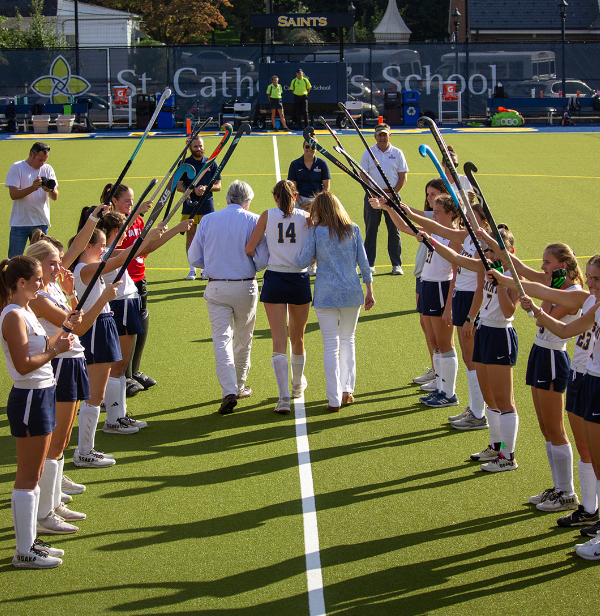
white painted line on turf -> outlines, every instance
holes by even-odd
[[[279,160],[278,153],[277,138],[274,134],[273,137],[273,144],[274,154],[275,166],[276,178],[276,182],[279,182],[281,180],[281,176]]]
[[[294,399],[296,437],[303,516],[303,521],[305,544],[305,552],[309,606],[309,616],[326,616],[321,565],[316,507],[310,457],[310,451],[307,433],[307,425],[304,401],[304,396]]]

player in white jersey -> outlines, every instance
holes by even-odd
[[[483,299],[484,275],[465,268],[457,267],[449,292],[452,297],[451,311],[446,312],[446,316],[457,329],[459,342],[465,367],[469,392],[469,403],[464,412],[449,418],[453,427],[460,430],[473,430],[486,429],[488,424],[485,414],[485,404],[472,358],[473,354],[475,324]],[[477,258],[475,246],[466,229],[447,228],[414,212],[409,212],[409,217],[428,232],[462,243],[461,255],[471,258]],[[472,206],[480,225],[487,229],[487,224],[483,210],[479,204],[473,204]],[[475,194],[469,193],[473,201]]]
[[[42,283],[42,273],[38,260],[25,256],[19,256],[0,262],[0,303],[2,310],[0,317],[1,343],[8,371],[14,383],[7,404],[7,415],[12,435],[17,437],[17,473],[11,499],[11,506],[17,544],[12,563],[17,567],[36,568],[52,568],[61,564],[64,552],[36,540],[35,533],[40,490],[38,484],[55,424],[55,382],[50,360],[72,348],[73,336],[61,330],[50,339],[27,304],[37,296]],[[68,317],[63,323],[69,328],[73,327]]]
[[[584,411],[578,394],[586,369],[586,365],[593,347],[597,326],[595,322],[592,327],[577,337],[566,394],[566,407],[570,424],[580,458],[578,466],[581,494],[581,504],[570,515],[557,519],[558,525],[563,527],[584,526],[595,523],[591,528],[595,530],[598,519],[598,504],[596,492],[596,478],[589,449],[583,430],[583,417]],[[550,305],[557,304],[573,311],[581,308],[584,314],[593,309],[597,301],[596,296],[600,291],[600,254],[590,259],[586,265],[586,283],[591,293],[576,289],[559,290],[540,283],[523,281],[524,290],[532,297],[537,297]],[[532,497],[534,503],[539,504],[553,499],[558,487],[553,486],[536,497]],[[498,277],[501,283],[513,287],[514,283],[506,277]],[[596,532],[589,531],[589,536],[595,536]],[[583,529],[581,533],[588,534],[587,529]]]
[[[458,358],[454,344],[454,327],[452,323],[451,301],[447,302],[453,277],[453,269],[451,264],[437,252],[428,252],[421,276],[422,283],[419,298],[419,310],[423,315],[425,321],[431,325],[433,350],[433,365],[436,375],[436,390],[429,395],[420,398],[421,403],[437,408],[457,405],[456,382],[458,367]],[[450,195],[443,194],[436,198],[433,205],[435,228],[444,227],[449,230],[457,230],[459,215]],[[400,231],[411,235],[415,235],[398,214],[387,205],[385,200],[372,198],[370,202],[373,208],[386,210]],[[460,235],[452,240],[435,235],[436,240],[458,251],[464,238]],[[423,224],[430,224],[429,220],[419,216]],[[410,216],[418,217],[413,211]],[[406,207],[407,214],[410,209]]]
[[[306,359],[304,344],[304,333],[308,317],[311,299],[310,278],[306,268],[298,267],[298,258],[304,245],[311,222],[307,211],[294,207],[297,191],[294,183],[288,180],[282,180],[273,188],[273,196],[277,207],[264,211],[261,215],[245,249],[248,256],[253,256],[260,241],[265,238],[269,252],[269,259],[262,286],[260,300],[264,304],[271,331],[273,344],[273,355],[271,360],[279,390],[279,400],[274,410],[278,413],[289,413],[291,409],[291,397],[298,398],[306,388],[307,382],[303,373]],[[288,321],[291,346],[292,391],[290,397],[289,384],[289,367],[287,355]]]
[[[490,472],[508,471],[517,469],[518,465],[514,457],[519,420],[514,398],[512,369],[516,363],[518,351],[518,339],[512,323],[518,302],[517,291],[494,285],[486,279],[483,290],[484,294],[479,323],[475,336],[473,356],[479,382],[488,410],[488,418],[490,430],[490,444],[484,451],[472,455],[471,459],[488,463],[480,465],[482,470]],[[484,266],[481,260],[463,256],[435,241],[434,249],[449,261],[461,267],[484,273]],[[514,239],[506,225],[499,225],[500,232],[508,249],[512,251],[514,246]],[[489,259],[494,262],[500,260],[500,251],[489,253]],[[484,233],[487,242],[488,235]],[[491,241],[488,246],[492,247]]]

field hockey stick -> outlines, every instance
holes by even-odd
[[[112,283],[118,282],[124,274],[131,261],[134,259],[147,234],[157,219],[167,200],[172,192],[168,189],[166,189],[145,223],[140,235],[136,239],[124,263]],[[194,178],[195,171],[194,167],[188,164],[183,164],[174,172],[172,185],[176,185],[183,174],[187,174],[190,179]]]
[[[441,152],[444,165],[449,171],[463,203],[463,207],[469,218],[471,225],[475,230],[479,230],[479,224],[473,212],[467,195],[461,184],[460,179],[450,155],[448,148],[434,120],[426,116],[421,116],[418,121],[418,126],[422,127],[426,125],[430,130]],[[445,175],[443,168],[439,175],[443,178]]]
[[[109,205],[118,187],[124,178],[130,167],[135,157],[139,151],[144,141],[148,135],[157,117],[167,98],[171,97],[171,91],[167,86],[156,106],[154,113],[147,126],[147,127],[133,153],[127,162],[120,175],[112,187],[106,199],[104,204]]]
[[[474,175],[478,170],[475,164],[470,162],[466,162],[463,167],[466,174],[478,200],[481,205],[491,229],[498,243],[505,266],[510,272],[513,280],[516,286],[519,297],[524,297],[526,294],[515,268],[509,251],[506,246],[477,180]],[[527,314],[530,318],[534,317],[533,311],[529,310]]]
[[[106,263],[119,242],[120,238],[125,231],[137,215],[137,211],[150,191],[157,184],[157,179],[153,179],[145,190],[132,210],[124,223],[119,230],[112,244],[102,257],[100,262],[87,287],[82,296],[79,300],[75,310],[81,310],[92,289],[105,267]]]
[[[470,237],[474,244],[480,258],[486,270],[491,269],[479,239],[475,235],[473,228],[452,185],[448,180],[438,159],[435,154],[429,146],[423,144],[419,146],[419,152],[423,158],[429,156],[444,182],[456,206],[459,213],[463,220]]]
[[[191,193],[196,185],[208,171],[209,169],[206,165],[194,178],[195,184],[190,185],[186,191],[178,201],[167,216],[163,220],[163,224],[168,224],[175,214]],[[183,235],[184,231],[179,234]]]
[[[161,191],[163,187],[167,182],[173,172],[181,163],[184,158],[187,151],[189,145],[202,129],[212,118],[209,118],[206,122],[194,129],[190,137],[186,142],[186,144],[182,152],[179,154],[169,170],[163,178],[149,200],[153,202]]]
[[[192,220],[202,206],[204,202],[207,198],[214,184],[231,157],[240,140],[244,134],[251,134],[251,126],[247,123],[243,123],[239,128],[232,142],[224,156],[220,164],[211,179],[199,201],[196,204],[192,212],[188,217]],[[218,151],[213,152],[213,157],[216,157],[228,140],[232,130],[231,125],[225,125],[224,128],[229,126],[229,131],[224,138],[218,148]]]
[[[354,172],[335,157],[323,147],[312,139],[314,132],[314,128],[309,126],[304,129],[303,134],[305,141],[311,145],[330,161],[360,184],[369,193],[386,200],[387,204],[394,210],[416,235],[419,231],[412,221],[406,215],[402,209],[387,195],[381,189],[364,169],[352,158],[353,162],[359,172],[364,174],[372,185],[365,182],[359,174]],[[430,251],[433,251],[433,247],[428,240],[422,241]],[[340,151],[345,156],[352,157],[343,150],[340,146],[336,146],[336,151]]]

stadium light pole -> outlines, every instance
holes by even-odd
[[[561,0],[558,4],[560,10],[561,24],[562,55],[562,88],[563,96],[567,97],[566,96],[566,72],[565,68],[566,62],[565,63],[566,39],[566,9],[568,4],[565,0]]]
[[[352,15],[351,39],[351,43],[355,45],[355,29],[354,24],[356,8],[351,0],[348,10]]]
[[[461,14],[456,6],[452,14],[454,18],[455,36],[455,61],[456,63],[455,72],[458,76],[459,70],[459,54],[458,45],[459,25],[460,23],[459,18]]]

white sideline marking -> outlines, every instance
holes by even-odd
[[[276,180],[278,183],[281,179],[281,174],[278,154],[277,139],[278,138],[274,135],[273,136],[273,140],[274,156],[275,164]]]
[[[305,545],[305,552],[309,606],[309,616],[326,616],[321,565],[316,507],[312,475],[304,400],[304,396],[294,399],[296,437],[301,491]]]

